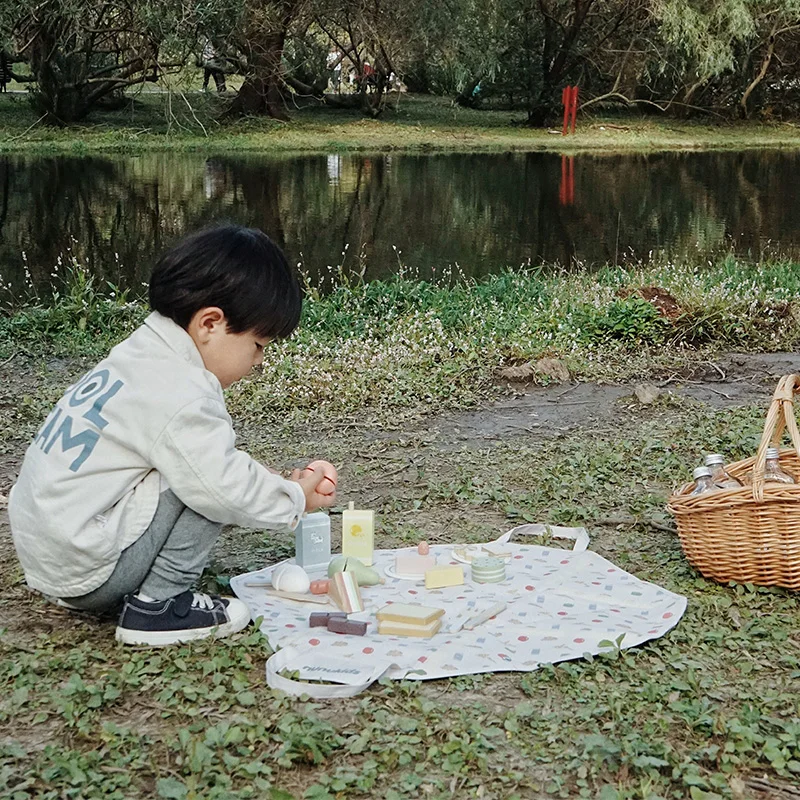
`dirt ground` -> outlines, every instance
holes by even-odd
[[[240,445],[276,468],[289,469],[321,455],[339,465],[343,496],[380,510],[382,521],[378,546],[393,547],[418,541],[422,535],[433,543],[471,540],[484,541],[488,531],[498,535],[512,526],[499,503],[462,502],[458,499],[460,463],[492,465],[494,454],[526,453],[520,464],[520,480],[525,483],[525,458],[536,457],[537,449],[562,437],[597,437],[614,442],[656,419],[660,437],[678,424],[687,404],[698,403],[717,410],[756,405],[766,408],[779,376],[800,370],[800,353],[752,354],[728,353],[711,362],[700,362],[678,374],[659,375],[637,396],[637,386],[576,383],[547,386],[508,386],[501,400],[475,410],[424,415],[398,424],[378,427],[365,418],[342,426],[274,431],[246,425],[239,430]],[[4,642],[23,653],[34,653],[40,634],[63,642],[89,638],[101,643],[113,637],[113,622],[78,617],[49,604],[27,590],[13,550],[4,500],[19,468],[33,423],[47,413],[50,399],[84,369],[82,364],[56,361],[35,369],[18,360],[0,365],[0,411],[28,406],[25,436],[11,423],[0,443],[0,628],[5,628]],[[485,704],[502,716],[529,699],[518,673],[424,682],[419,695],[456,713],[472,714],[477,704]],[[632,549],[630,537],[621,536],[618,526],[631,525],[632,517],[594,520],[591,548],[614,561],[651,574],[677,547],[669,519],[649,524]],[[292,537],[264,537],[263,532],[229,528],[220,539],[208,573],[230,577],[292,554]],[[50,723],[10,728],[0,735],[0,743],[22,743],[28,753],[37,753],[63,733]],[[160,706],[146,694],[115,712],[144,731],[158,732]],[[743,775],[744,797],[791,797],[789,784],[778,790],[775,778]],[[345,706],[317,704],[316,714],[341,730],[359,713],[356,701]],[[505,764],[544,784],[550,771],[544,766],[525,763],[520,751],[509,747]],[[293,773],[298,797],[314,777],[310,771]],[[263,664],[258,664],[250,677],[260,684],[263,680]]]
[[[510,395],[488,406],[470,411],[427,416],[395,428],[360,427],[356,424],[336,431],[298,432],[296,440],[264,440],[261,430],[241,429],[239,443],[284,470],[303,463],[303,457],[322,453],[341,466],[341,482],[367,506],[402,504],[403,493],[416,487],[414,469],[429,469],[444,454],[465,448],[479,450],[498,442],[526,444],[580,430],[607,430],[636,424],[636,420],[647,417],[649,409],[636,398],[634,385],[576,383],[547,386],[509,386]],[[682,374],[664,375],[652,382],[664,397],[689,398],[719,409],[763,402],[765,409],[779,376],[800,370],[800,353],[753,354],[726,353],[714,361],[699,362]],[[11,542],[5,499],[19,469],[27,441],[7,435],[0,456],[0,571],[7,576],[4,582],[11,593],[0,597],[0,627],[29,633],[30,608],[18,601],[27,595]],[[213,564],[218,571],[230,574],[254,568],[282,553],[273,545],[268,548],[260,537],[233,529],[222,535]],[[424,511],[414,515],[412,529],[422,530],[431,541],[451,541],[486,526],[496,526],[498,534],[507,527],[507,521],[496,513],[469,510],[462,515],[456,512],[447,519],[428,518]],[[24,364],[3,364],[0,374],[6,402],[45,385],[66,384],[82,369],[81,365],[52,360],[44,372],[27,372]],[[400,544],[406,531],[387,527],[382,547]],[[658,414],[680,414],[661,404]],[[275,462],[292,452],[294,459],[284,463]]]

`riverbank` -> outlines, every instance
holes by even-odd
[[[797,354],[721,353],[728,345],[755,351],[790,349],[798,344],[798,265],[776,263],[749,265],[727,260],[706,268],[665,266],[554,276],[508,274],[458,286],[434,286],[406,280],[345,285],[321,297],[310,288],[302,328],[289,342],[269,349],[267,370],[228,394],[242,447],[282,471],[324,456],[339,467],[341,505],[333,512],[334,548],[338,547],[339,513],[348,499],[378,512],[377,547],[401,547],[421,540],[486,542],[525,520],[587,526],[592,549],[635,575],[688,597],[688,612],[668,635],[638,647],[522,673],[476,675],[428,682],[404,681],[376,685],[357,698],[325,703],[283,697],[267,688],[263,674],[270,643],[252,627],[228,639],[159,651],[125,648],[113,642],[113,623],[57,608],[27,590],[13,552],[3,501],[30,438],[66,385],[146,314],[144,307],[74,280],[50,307],[32,298],[0,317],[0,691],[0,794],[9,798],[77,796],[305,800],[371,797],[506,800],[584,797],[623,800],[657,796],[696,798],[790,797],[800,771],[800,721],[795,694],[800,651],[795,622],[800,606],[797,593],[746,586],[724,587],[704,580],[686,563],[664,507],[666,497],[709,449],[736,460],[754,452],[763,425],[765,406],[779,374],[797,369]],[[220,538],[202,588],[224,591],[231,576],[292,555],[292,536],[233,528]],[[659,393],[644,403],[624,381],[635,376],[655,381]],[[540,363],[545,355],[574,371],[571,377]],[[657,285],[665,290],[648,300],[632,291]],[[515,380],[497,374],[505,366],[522,370]]]
[[[268,349],[264,368],[269,380],[245,380],[229,396],[234,409],[241,419],[304,419],[322,410],[330,420],[374,414],[376,421],[420,414],[430,407],[462,409],[499,397],[501,385],[548,384],[571,377],[586,381],[618,382],[668,376],[720,349],[765,352],[794,350],[800,340],[800,266],[788,260],[750,263],[728,257],[702,267],[667,262],[567,272],[555,266],[527,271],[512,271],[478,280],[427,282],[404,277],[366,283],[331,273],[324,292],[308,284],[302,324],[292,339]],[[72,265],[52,302],[18,296],[8,315],[0,318],[0,361],[45,352],[52,358],[96,359],[138,325],[147,313],[145,305],[98,284],[78,265]]]
[[[44,127],[38,122],[24,94],[0,95],[0,153],[65,153],[137,153],[157,150],[214,153],[249,152],[287,153],[294,152],[382,152],[399,150],[414,152],[460,152],[551,151],[567,153],[590,152],[644,152],[660,150],[776,148],[800,147],[800,127],[793,123],[727,122],[723,120],[684,121],[631,114],[580,113],[577,133],[562,138],[558,129],[532,129],[525,126],[523,112],[471,110],[455,106],[449,98],[401,95],[396,106],[375,120],[365,119],[359,112],[316,105],[288,109],[292,120],[284,122],[263,118],[224,120],[225,99],[200,92],[172,93],[142,92],[117,110],[93,114],[85,123],[63,130]]]

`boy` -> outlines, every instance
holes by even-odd
[[[299,286],[281,250],[261,231],[228,225],[192,234],[162,256],[154,269],[148,289],[152,312],[143,325],[68,390],[45,421],[28,450],[10,498],[9,511],[13,540],[29,586],[74,609],[101,612],[122,607],[115,638],[125,643],[159,646],[209,636],[224,636],[243,628],[249,620],[248,608],[239,600],[190,592],[224,524],[272,528],[295,527],[302,513],[333,504],[334,496],[317,493],[323,472],[294,472],[287,481],[235,448],[235,436],[222,392],[263,361],[263,350],[271,340],[289,336],[299,322],[302,300]]]

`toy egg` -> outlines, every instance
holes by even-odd
[[[304,593],[308,591],[310,587],[310,578],[303,568],[297,565],[291,564],[286,564],[278,567],[273,571],[271,579],[273,588],[279,591],[298,593]]]
[[[308,471],[315,472],[321,471],[325,476],[317,487],[317,493],[327,496],[335,494],[336,489],[338,474],[334,466],[328,462],[323,460],[318,460],[310,463],[305,469],[304,472]]]
[[[288,563],[282,563],[274,567],[271,573],[271,582],[273,583],[273,587],[279,576],[289,565]]]
[[[417,551],[419,555],[428,555],[430,551],[429,543],[425,541],[421,541],[417,547]]]

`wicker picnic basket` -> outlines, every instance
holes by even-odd
[[[800,481],[800,438],[793,408],[794,395],[800,390],[800,374],[782,376],[773,396],[756,456],[726,466],[727,472],[747,485],[740,488],[727,489],[690,496],[695,484],[687,484],[669,498],[667,508],[674,515],[681,544],[688,561],[706,577],[724,583],[731,581],[800,590],[800,485],[764,483],[764,472],[767,447],[779,446],[785,427],[795,448],[780,450],[779,465]]]

